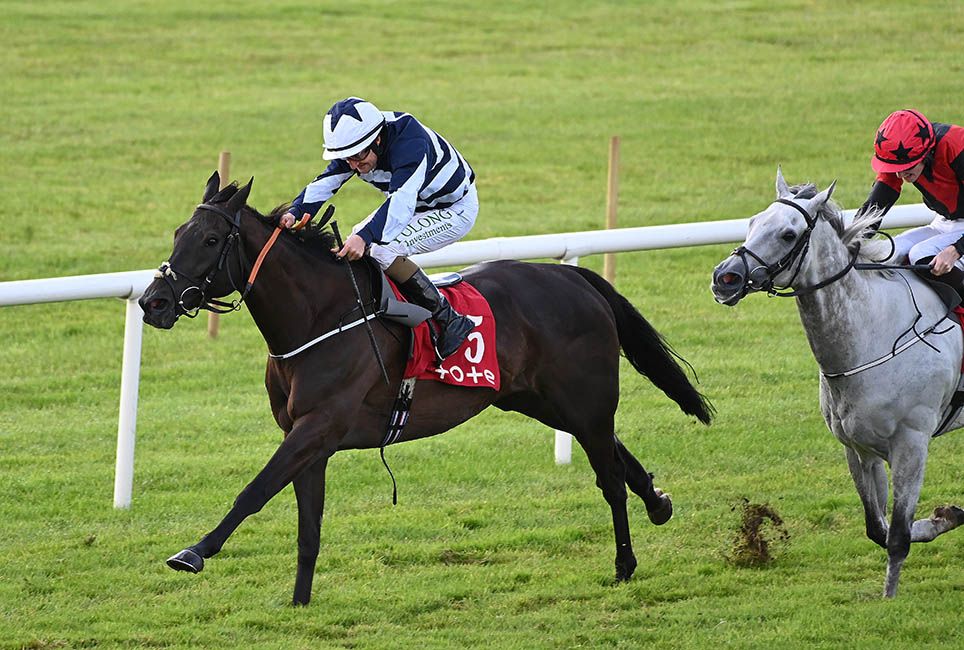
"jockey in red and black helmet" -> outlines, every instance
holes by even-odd
[[[952,124],[932,123],[917,110],[898,110],[888,116],[876,131],[872,167],[877,173],[876,181],[859,214],[873,207],[887,211],[897,202],[904,182],[911,183],[921,192],[925,205],[939,214],[929,225],[907,231],[895,237],[898,257],[907,256],[912,264],[930,264],[932,275],[960,290],[964,282],[964,192],[964,128]]]

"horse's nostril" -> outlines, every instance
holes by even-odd
[[[732,273],[725,273],[720,276],[720,281],[725,285],[729,285],[737,283],[741,280],[740,276],[736,274]]]
[[[159,298],[149,300],[148,305],[149,309],[153,311],[162,309],[166,306],[167,302],[165,299]]]

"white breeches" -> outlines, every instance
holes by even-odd
[[[896,247],[897,259],[901,259],[905,254],[911,263],[915,264],[922,259],[936,256],[945,248],[957,242],[964,234],[964,220],[949,220],[939,216],[927,225],[909,230],[898,235],[894,238]],[[964,257],[955,265],[964,270]]]
[[[397,257],[402,256],[408,257],[415,254],[434,251],[457,241],[466,235],[474,225],[479,209],[477,192],[474,183],[465,195],[450,207],[426,212],[416,213],[411,223],[403,229],[396,238],[385,244],[371,244],[369,254],[383,270],[388,268]],[[353,228],[353,234],[363,227],[374,217],[374,212]]]

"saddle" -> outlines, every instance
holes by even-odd
[[[964,332],[964,310],[961,306],[962,298],[960,292],[953,287],[940,281],[920,276],[930,285],[946,305],[948,311],[947,318],[951,320],[956,317],[960,323]],[[937,437],[950,430],[953,423],[964,408],[964,363],[962,363],[962,373],[955,393],[932,437]]]
[[[921,279],[925,280],[938,295],[947,307],[949,313],[962,304],[961,292],[950,285],[935,279],[929,278],[922,275],[918,275]]]
[[[964,362],[962,362],[962,373],[955,392],[947,408],[944,413],[940,423],[931,437],[937,437],[947,432],[952,429],[952,425],[957,419],[962,410],[964,410]],[[949,309],[959,321],[964,333],[964,309],[957,304]],[[955,293],[957,293],[950,286],[943,285]],[[960,295],[957,301],[960,304]]]

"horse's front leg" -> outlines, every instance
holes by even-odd
[[[293,599],[293,605],[306,605],[310,602],[314,572],[320,544],[320,530],[324,507],[325,491],[325,474],[327,463],[327,457],[323,457],[303,471],[293,482],[298,506],[298,548],[297,569]]]
[[[888,525],[886,519],[886,509],[888,486],[883,460],[877,457],[863,457],[850,447],[846,447],[846,455],[849,469],[864,510],[867,537],[883,548],[887,548]]]
[[[928,441],[927,436],[908,434],[904,440],[897,441],[891,451],[890,460],[894,495],[892,517],[887,539],[888,563],[883,596],[890,598],[896,595],[901,569],[910,549],[912,526],[924,475]]]
[[[321,415],[308,415],[298,419],[270,460],[254,479],[241,491],[230,510],[217,527],[196,544],[169,558],[167,562],[172,569],[197,573],[203,569],[203,559],[211,557],[221,550],[224,543],[245,518],[256,513],[276,494],[307,468],[322,459],[330,456],[336,448],[333,438],[322,434],[331,420]]]

